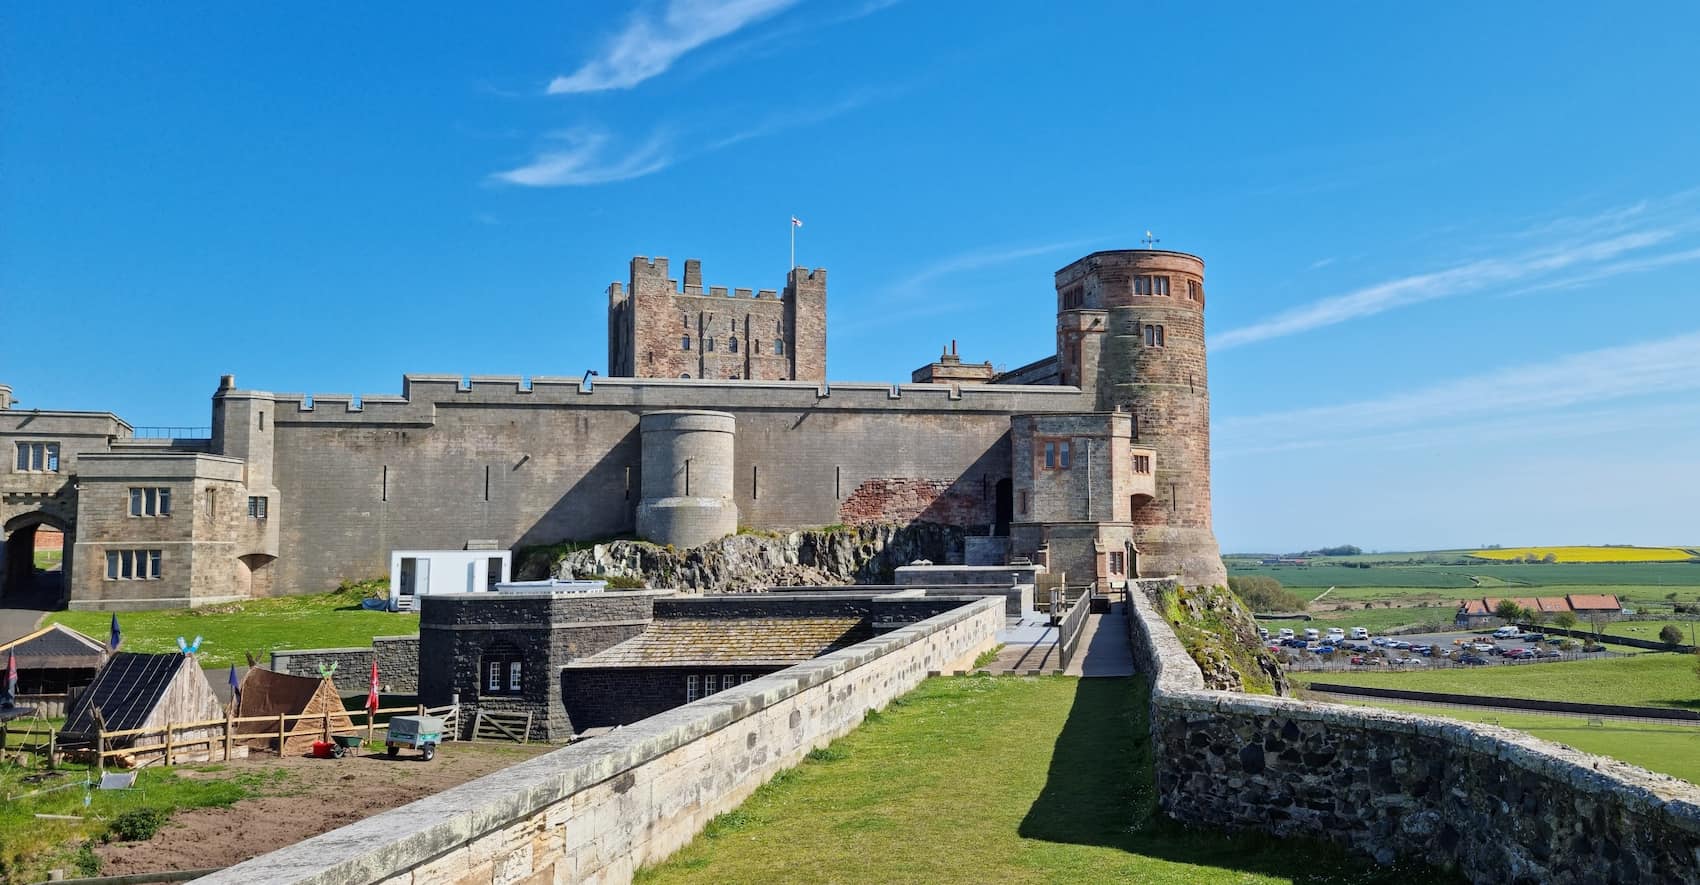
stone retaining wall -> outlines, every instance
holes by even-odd
[[[689,841],[714,816],[738,806],[759,784],[857,726],[869,709],[880,709],[933,672],[968,668],[978,654],[991,648],[1004,621],[1001,599],[987,598],[554,752],[197,880],[214,885],[405,883],[627,882],[639,866],[660,861]]]
[[[375,655],[379,665],[380,683],[385,693],[412,694],[418,692],[419,656],[419,635],[375,637],[370,647],[331,648],[276,651],[272,653],[271,669],[277,672],[313,677],[319,676],[319,665],[337,664],[333,682],[340,693],[348,694],[368,691],[371,666]]]
[[[1512,730],[1428,716],[1205,689],[1203,676],[1150,598],[1173,581],[1139,581],[1129,600],[1135,659],[1150,681],[1150,726],[1160,805],[1167,814],[1183,823],[1330,839],[1385,863],[1404,857],[1455,868],[1475,882],[1700,882],[1700,787],[1610,759],[1579,752]]]

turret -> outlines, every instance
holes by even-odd
[[[1093,253],[1057,272],[1059,360],[1063,384],[1076,384],[1093,396],[1097,410],[1132,414],[1132,444],[1156,450],[1153,494],[1134,494],[1129,505],[1141,576],[1182,575],[1188,584],[1225,584],[1226,576],[1212,528],[1209,449],[1209,408],[1204,329],[1204,262],[1196,256],[1164,250],[1122,250]]]

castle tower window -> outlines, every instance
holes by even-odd
[[[1043,467],[1048,470],[1055,469],[1069,469],[1071,465],[1071,445],[1069,440],[1046,440],[1043,444]]]
[[[728,339],[728,348],[729,352],[736,353],[738,352],[738,340],[735,336]]]
[[[16,469],[21,472],[46,472],[55,473],[59,471],[59,462],[60,444],[55,442],[19,442],[17,446]]]
[[[1187,280],[1187,286],[1189,299],[1196,302],[1201,300],[1201,288],[1199,282],[1194,280]]]
[[[691,349],[691,337],[687,335],[681,337],[681,350],[688,351]]]
[[[785,350],[784,345],[784,340],[781,338],[774,340],[774,355],[784,355]]]
[[[759,355],[761,352],[759,339],[752,339],[751,344],[751,352],[754,354]]]
[[[107,580],[158,580],[161,576],[162,550],[115,550],[106,552]]]
[[[1170,296],[1170,284],[1171,278],[1167,276],[1141,275],[1134,277],[1134,294],[1145,296]]]
[[[1147,455],[1135,455],[1132,457],[1133,465],[1133,471],[1137,474],[1149,474],[1151,471],[1151,458]]]
[[[1125,554],[1120,551],[1113,551],[1108,553],[1108,570],[1111,575],[1123,575],[1125,572]]]
[[[703,352],[715,352],[715,339],[712,337],[705,337],[703,340]]]
[[[1147,347],[1165,347],[1164,327],[1161,325],[1146,325],[1144,328],[1144,342]]]
[[[131,487],[129,491],[130,508],[129,515],[133,517],[165,517],[171,515],[171,493],[169,488],[141,488]]]

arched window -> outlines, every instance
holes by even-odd
[[[679,377],[682,379],[688,379],[692,376],[688,373],[682,373]]]
[[[687,335],[681,337],[681,349],[688,352],[691,348],[691,337]]]
[[[735,336],[729,338],[728,347],[729,352],[736,353],[738,352],[738,340]]]
[[[524,656],[514,644],[506,641],[498,641],[487,648],[481,658],[479,687],[481,695],[518,695],[522,693]]]

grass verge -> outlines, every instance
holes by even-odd
[[[362,610],[359,603],[375,585],[368,583],[348,585],[332,593],[268,598],[195,609],[172,609],[118,613],[125,651],[155,653],[176,651],[176,638],[204,637],[199,656],[204,667],[245,664],[244,652],[252,652],[263,662],[274,650],[366,646],[374,636],[404,635],[418,632],[418,614]],[[109,636],[110,612],[64,611],[51,614],[48,618],[101,640]]]
[[[789,882],[916,882],[1367,883],[1454,880],[1428,869],[1378,868],[1317,843],[1185,829],[1163,819],[1156,810],[1142,679],[971,677],[933,678],[845,737],[764,785],[739,808],[715,818],[693,842],[664,864],[638,872],[637,881],[647,883]]]

